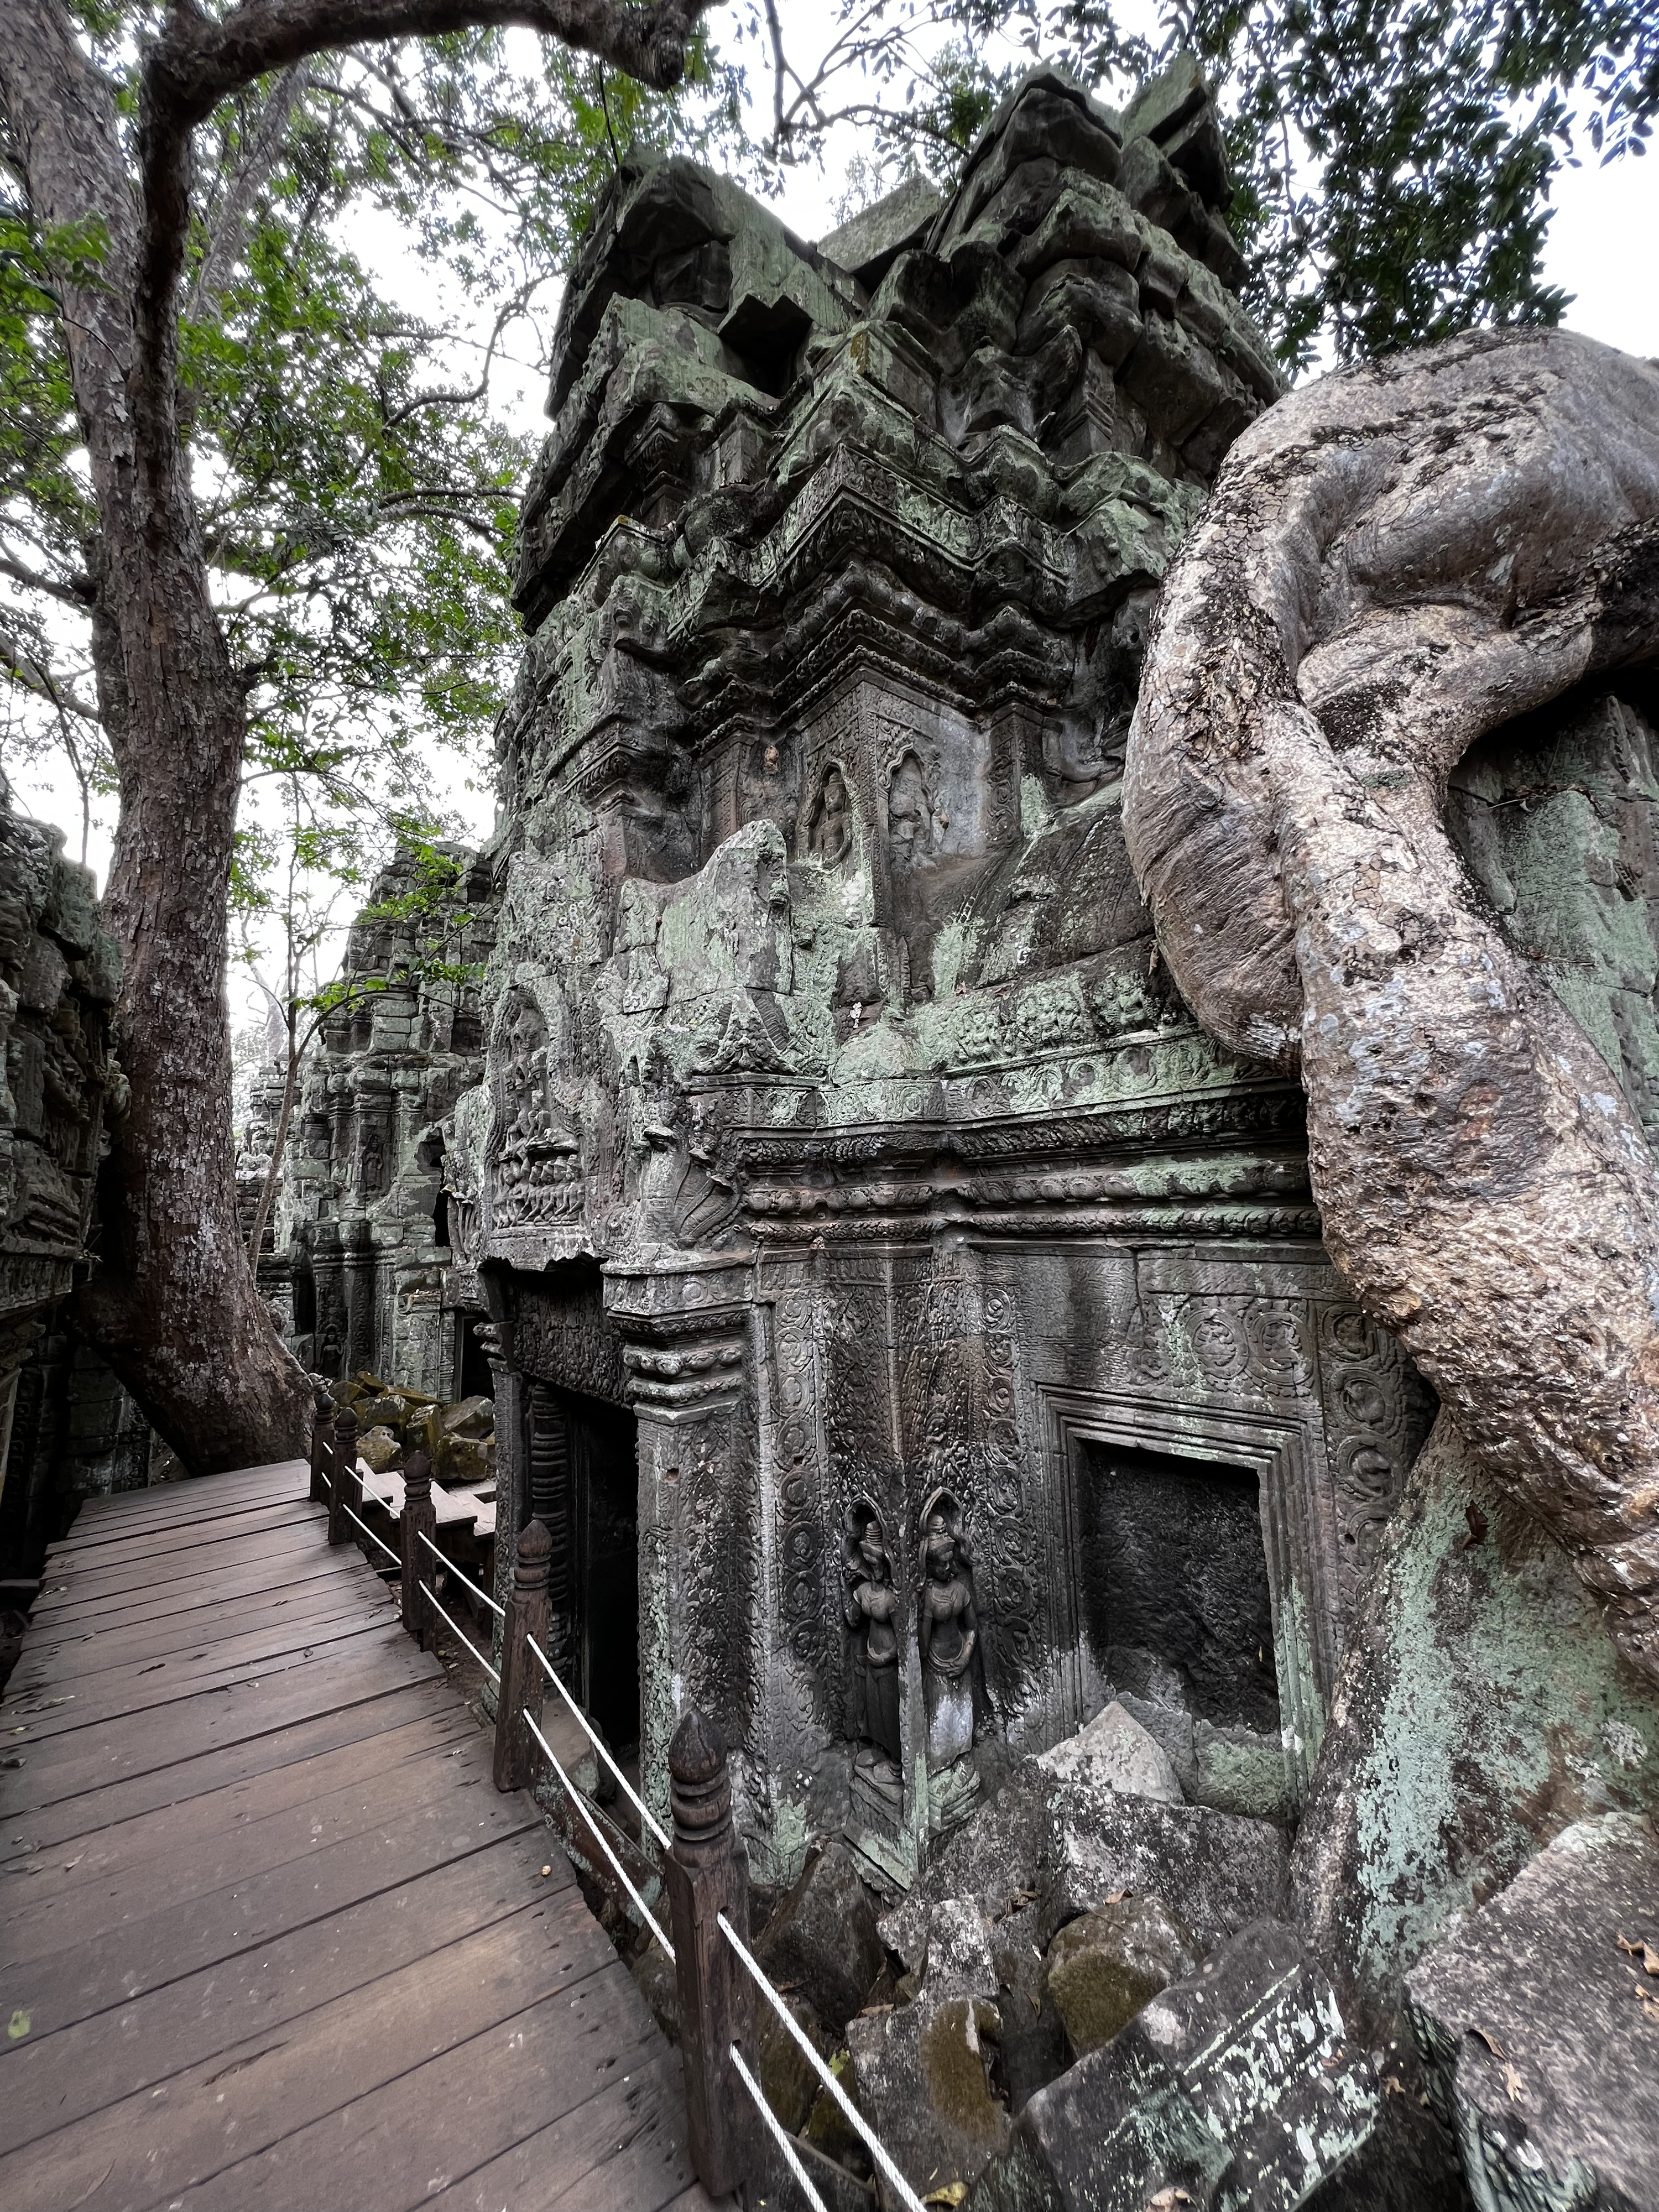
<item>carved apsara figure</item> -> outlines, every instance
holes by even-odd
[[[832,763],[827,770],[809,830],[809,849],[812,856],[826,866],[833,866],[844,858],[851,845],[850,805],[846,783],[840,767]]]
[[[960,1513],[947,1494],[939,1492],[926,1510],[922,1545],[923,1578],[918,1605],[918,1628],[927,1723],[927,1759],[931,1769],[950,1766],[971,1752],[974,1735],[974,1700],[970,1668],[978,1639],[969,1558],[960,1529]]]
[[[854,1664],[857,1689],[856,1723],[861,1740],[873,1747],[896,1767],[900,1764],[898,1643],[897,1625],[899,1601],[880,1518],[861,1502],[849,1517],[843,1616],[854,1638]]]
[[[932,854],[935,845],[935,813],[921,763],[915,753],[906,751],[893,772],[888,798],[889,840],[893,864],[903,868]]]

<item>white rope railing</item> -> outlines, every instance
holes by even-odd
[[[740,1937],[737,1935],[725,1912],[718,1915],[718,1925],[761,1991],[809,2062],[825,2090],[864,2142],[904,2212],[924,2212],[924,2208],[882,2143],[842,2087]]]
[[[431,1605],[499,1688],[501,1677],[499,1673],[483,1655],[455,1622],[441,1603],[428,1583],[422,1582],[417,1585]]]
[[[523,1717],[574,1808],[579,1812],[632,1901],[671,1962],[675,1960],[674,1948],[623,1867],[580,1792],[576,1790],[530,1711],[525,1708]]]
[[[669,1836],[638,1795],[609,1750],[559,1676],[544,1653],[532,1638],[529,1647],[634,1808],[665,1851],[672,1848]]]
[[[805,2171],[794,2144],[771,2109],[760,2086],[744,2062],[735,2042],[729,2048],[729,2059],[800,2188],[812,2212],[827,2212],[827,2207]]]
[[[401,1559],[397,1552],[366,1524],[349,1505],[342,1505],[347,1517],[352,1522],[364,1536],[379,1547],[401,1571]]]
[[[418,1539],[446,1570],[473,1595],[489,1608],[498,1619],[505,1619],[505,1608],[473,1582],[431,1541],[423,1530],[416,1530]]]

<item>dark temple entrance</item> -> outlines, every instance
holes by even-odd
[[[562,1427],[565,1462],[564,1503],[569,1542],[572,1689],[620,1758],[637,1746],[639,1722],[636,1419],[628,1410],[583,1395],[538,1383],[532,1402],[532,1422],[539,1409]],[[532,1504],[540,1465],[552,1477],[553,1459],[532,1453]]]
[[[1089,1442],[1082,1446],[1077,1479],[1081,1617],[1097,1668],[1115,1689],[1156,1705],[1184,1708],[1194,1719],[1278,1737],[1279,1711],[1268,1575],[1261,1528],[1259,1481],[1253,1472],[1208,1462]]]

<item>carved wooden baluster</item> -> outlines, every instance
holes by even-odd
[[[722,1912],[745,1943],[749,1936],[749,1890],[746,1856],[732,1821],[729,1771],[725,1742],[714,1724],[693,1708],[680,1721],[669,1748],[674,1844],[663,1866],[675,1953],[690,2148],[697,2176],[711,2197],[734,2191],[754,2166],[753,2126],[747,2095],[731,2068],[728,2051],[734,2042],[753,2069],[753,1990],[746,1971],[717,1924]]]
[[[552,1389],[538,1382],[531,1389],[529,1472],[532,1515],[545,1527],[551,1540],[549,1589],[548,1656],[555,1668],[568,1678],[573,1641],[573,1587],[568,1438],[564,1414]]]
[[[323,1478],[329,1471],[328,1457],[331,1439],[332,1419],[335,1409],[332,1395],[322,1380],[313,1378],[314,1413],[311,1436],[309,1459],[310,1470],[309,1497],[313,1501],[324,1502],[327,1495]]]
[[[337,1410],[333,1425],[333,1441],[330,1454],[330,1478],[328,1541],[334,1546],[350,1540],[354,1533],[353,1525],[347,1516],[348,1505],[361,1511],[361,1487],[356,1473],[357,1418],[349,1405]]]
[[[545,1674],[529,1646],[544,1644],[549,1626],[548,1579],[553,1542],[542,1522],[532,1519],[519,1534],[512,1585],[507,1599],[501,1650],[501,1682],[495,1735],[494,1778],[497,1790],[508,1790],[527,1786],[534,1773],[536,1745],[524,1718],[526,1710],[539,1723],[546,1686]]]
[[[421,1537],[435,1542],[436,1511],[432,1495],[431,1461],[424,1449],[411,1452],[404,1471],[404,1497],[400,1525],[402,1626],[425,1650],[434,1622],[428,1606],[421,1600],[420,1589],[431,1581],[433,1559]]]

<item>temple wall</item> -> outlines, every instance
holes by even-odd
[[[1207,1041],[1164,971],[1121,836],[1121,761],[1158,583],[1231,440],[1283,384],[1237,298],[1219,135],[1190,68],[1122,119],[1041,70],[1004,103],[948,204],[909,188],[813,248],[725,181],[681,161],[626,172],[574,270],[554,346],[550,436],[524,501],[517,595],[531,635],[501,732],[500,902],[483,994],[484,1082],[456,1111],[456,1285],[490,1304],[502,1527],[541,1516],[556,1534],[555,1639],[590,1706],[637,1656],[637,1741],[647,1790],[665,1803],[666,1740],[688,1702],[712,1713],[735,1748],[741,1820],[757,1874],[788,1876],[814,1836],[842,1832],[890,1887],[1022,1752],[1054,1743],[1118,1694],[1163,1741],[1193,1797],[1290,1819],[1304,1798],[1352,1599],[1432,1412],[1408,1364],[1343,1300],[1318,1240],[1297,1088]],[[636,1569],[628,1654],[602,1633],[624,1535]],[[615,1462],[632,1442],[626,1515]]]

